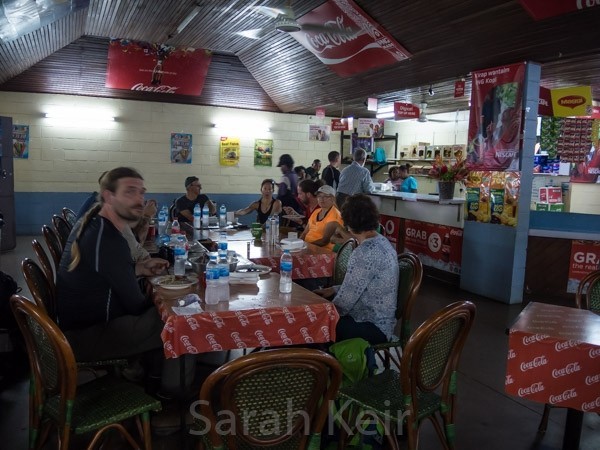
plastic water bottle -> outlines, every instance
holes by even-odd
[[[279,216],[277,215],[273,215],[273,223],[272,228],[273,244],[277,244],[279,240]]]
[[[158,235],[161,236],[166,234],[166,228],[168,216],[168,211],[166,207],[167,206],[163,206],[158,215]]]
[[[185,276],[185,269],[186,255],[185,244],[179,239],[178,235],[175,235],[174,258],[174,276]]]
[[[201,226],[201,216],[202,212],[199,204],[197,203],[194,208],[193,213],[193,227],[198,230]]]
[[[223,250],[219,249],[218,253],[219,257],[218,261],[219,273],[219,302],[225,302],[229,301],[230,296],[229,281],[229,265],[227,255],[227,249]]]
[[[291,293],[292,289],[292,276],[293,262],[292,257],[289,250],[287,248],[282,255],[280,261],[280,282],[279,289],[281,293]]]
[[[208,228],[209,226],[209,209],[206,201],[202,209],[201,223],[202,227],[203,228]]]
[[[222,204],[219,210],[219,227],[224,229],[227,225],[227,212],[226,205]]]
[[[179,222],[176,218],[175,220],[173,220],[171,227],[171,234],[173,235],[180,234],[181,230]]]
[[[266,245],[271,245],[272,241],[271,226],[271,219],[269,216],[265,222],[265,242],[268,244]]]
[[[206,267],[206,278],[205,301],[206,304],[211,305],[217,304],[219,301],[219,279],[220,271],[218,266],[217,259],[216,255],[211,255],[208,263]]]
[[[227,253],[228,248],[227,233],[222,231],[219,235],[218,246],[218,250],[219,252],[223,250]]]

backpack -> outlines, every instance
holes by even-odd
[[[387,159],[385,150],[386,149],[380,147],[376,148],[374,153],[373,160],[376,164],[382,165],[387,163]]]
[[[9,301],[12,295],[21,291],[21,289],[10,275],[0,271],[0,328],[7,329],[17,329],[17,324],[10,307]]]

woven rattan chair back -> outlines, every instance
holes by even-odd
[[[452,447],[453,430],[449,431],[454,425],[454,400],[456,392],[456,378],[459,359],[475,315],[475,304],[464,301],[451,304],[436,313],[419,326],[408,342],[404,350],[401,362],[401,384],[406,406],[408,411],[406,428],[409,435],[409,448],[417,441],[418,429],[431,394],[435,391],[439,392],[442,407],[431,412],[431,419],[442,442]],[[434,414],[438,410],[443,419],[444,428],[440,427]]]
[[[21,267],[23,275],[33,298],[35,302],[39,307],[43,308],[46,313],[52,320],[56,322],[56,304],[54,282],[52,279],[49,280],[41,267],[30,258],[26,258],[22,260]]]
[[[245,449],[249,448],[304,449],[312,442],[311,448],[319,448],[320,433],[326,421],[330,401],[335,398],[342,376],[340,365],[330,354],[314,349],[276,349],[248,354],[224,365],[211,374],[204,383],[200,391],[201,413],[210,423],[209,434],[202,437],[208,448]],[[217,433],[217,412],[232,412],[234,424],[230,433]]]
[[[42,232],[47,246],[50,252],[54,265],[55,269],[55,273],[57,273],[60,264],[60,260],[62,256],[63,248],[60,243],[58,236],[54,229],[53,229],[47,225],[42,225]]]
[[[576,293],[576,304],[578,308],[590,310],[597,313],[600,313],[600,270],[596,270],[591,272],[584,277],[579,284]]]
[[[50,259],[48,255],[42,245],[37,239],[33,239],[31,244],[40,266],[44,272],[47,279],[52,281],[54,284],[55,280],[55,276]]]
[[[72,229],[75,224],[76,220],[76,214],[74,211],[67,207],[63,207],[61,213],[62,211],[62,216]]]
[[[65,247],[70,233],[72,228],[65,219],[61,216],[57,215],[53,215],[52,220],[53,226],[59,238],[60,243],[63,251]]]
[[[400,330],[399,334],[402,348],[405,346],[412,332],[412,329],[410,320],[415,303],[417,299],[422,280],[423,272],[423,267],[419,257],[415,254],[410,252],[406,252],[398,255],[399,275],[399,282],[397,294],[397,300],[396,319],[400,321]]]
[[[348,265],[349,260],[351,255],[353,251],[357,245],[357,241],[352,238],[346,241],[339,249],[337,253],[333,272],[332,283],[334,286],[342,284],[344,280]]]

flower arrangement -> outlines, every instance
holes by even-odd
[[[445,163],[440,156],[436,156],[431,169],[428,174],[429,177],[442,181],[456,182],[464,180],[469,174],[470,170],[466,161],[466,160],[461,157],[457,157],[454,164]]]

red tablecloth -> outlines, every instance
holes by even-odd
[[[323,254],[299,254],[292,253],[293,265],[292,279],[303,279],[329,277],[333,276],[333,270],[335,262],[335,253]],[[263,257],[259,258],[250,258],[254,263],[271,267],[275,272],[279,273],[280,258],[274,257]]]
[[[600,316],[589,311],[540,303],[530,303],[522,312],[515,324],[510,330],[505,389],[507,393],[542,403],[546,403],[586,411],[600,412]]]

